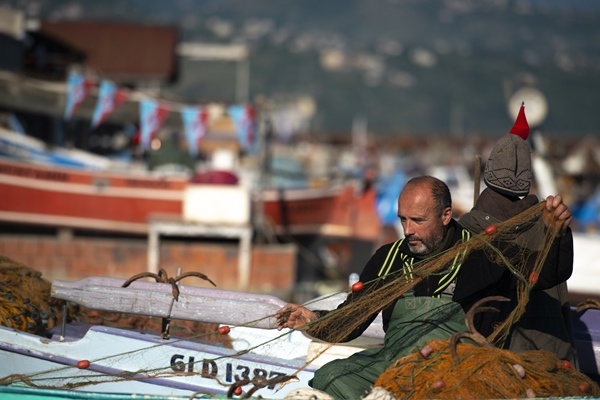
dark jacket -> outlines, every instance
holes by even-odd
[[[556,354],[558,358],[570,360],[576,367],[578,363],[575,349],[566,282],[572,272],[573,262],[573,237],[569,227],[561,237],[556,238],[545,261],[540,280],[531,292],[525,313],[513,327],[505,346],[515,352],[530,350],[546,350]],[[509,219],[538,204],[540,200],[532,194],[522,199],[505,196],[486,187],[479,197],[472,211],[462,216],[460,222],[474,233],[482,232],[487,226]],[[518,228],[519,232],[515,239],[515,243],[533,252],[543,238],[539,233],[544,229],[542,221],[536,221],[537,226],[530,224]]]
[[[475,234],[482,232],[490,225],[505,221],[540,203],[536,195],[529,195],[523,199],[505,196],[486,187],[482,192],[471,212],[465,214],[459,219],[460,224]],[[563,235],[555,238],[535,287],[536,290],[547,289],[567,280],[571,276],[573,267],[573,240],[571,228],[567,228]],[[540,218],[518,226],[513,227],[514,239],[511,243],[504,244],[503,251],[508,252],[511,257],[514,252],[524,250],[533,253],[539,251],[542,244],[545,227],[544,223]],[[534,257],[529,257],[530,261],[534,261]]]

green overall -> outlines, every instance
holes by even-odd
[[[370,348],[354,354],[345,359],[340,359],[329,362],[316,371],[314,377],[309,383],[311,387],[324,391],[336,399],[359,399],[369,392],[377,378],[391,365],[397,360],[422,347],[429,341],[433,339],[447,339],[455,333],[467,331],[465,323],[465,315],[461,305],[452,301],[452,295],[444,293],[436,297],[405,295],[397,301],[394,307],[388,328],[385,335],[383,347]],[[460,262],[455,262],[451,271],[454,276],[460,267]]]

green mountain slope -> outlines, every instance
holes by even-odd
[[[600,98],[600,3],[587,1],[465,0],[192,0],[107,0],[100,2],[49,0],[40,5],[39,14],[44,18],[108,19],[176,25],[180,27],[182,41],[245,42],[250,47],[250,97],[311,96],[318,108],[311,128],[324,134],[349,132],[354,117],[363,115],[368,121],[369,130],[384,135],[410,134],[495,135],[506,131],[512,125],[505,106],[507,90],[514,90],[524,82],[532,82],[548,97],[549,113],[543,127],[550,135],[575,137],[598,133],[600,114],[596,111]],[[180,81],[166,91],[171,95],[191,101],[217,100],[235,102],[235,66],[230,63],[199,63],[182,60]],[[333,49],[344,55],[346,62],[342,68],[335,70],[323,68],[322,57]],[[3,1],[18,7],[19,1]],[[229,27],[220,32],[214,26]]]

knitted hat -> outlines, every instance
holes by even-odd
[[[522,105],[516,121],[510,133],[501,138],[494,146],[486,164],[484,172],[484,181],[489,188],[503,194],[511,196],[526,196],[529,192],[533,176],[531,164],[531,151],[529,146],[525,139],[528,137],[529,129],[524,112],[524,106]]]

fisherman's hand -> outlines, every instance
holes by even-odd
[[[300,305],[290,303],[280,309],[276,316],[278,324],[277,330],[281,330],[284,328],[297,329],[304,330],[308,328],[308,323],[317,319],[318,317],[316,313]]]
[[[547,223],[552,220],[552,217],[556,218],[557,222],[561,224],[564,230],[569,226],[572,220],[572,213],[566,204],[564,204],[562,196],[558,193],[555,197],[551,195],[546,198],[546,208],[545,219]]]

